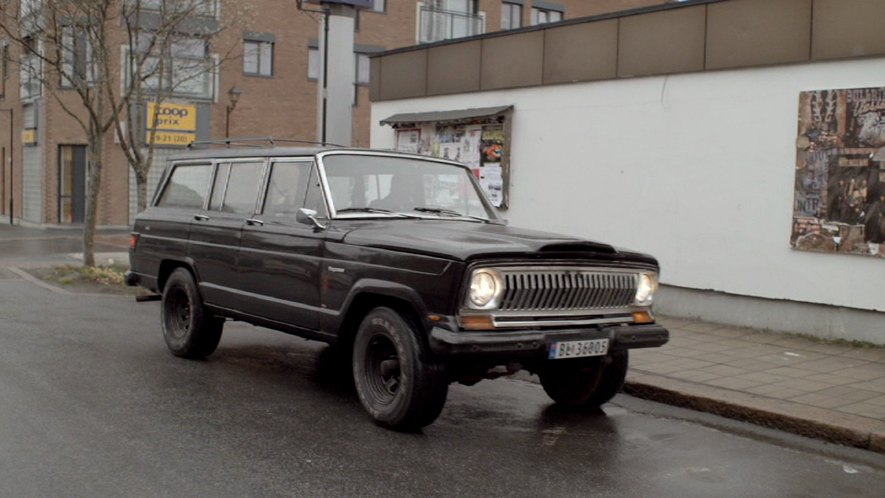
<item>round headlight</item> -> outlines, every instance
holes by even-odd
[[[653,273],[639,273],[639,280],[635,297],[634,305],[641,306],[650,306],[653,301],[654,294],[657,289],[658,284],[657,279],[657,275]]]
[[[474,272],[471,278],[468,296],[469,305],[473,308],[478,309],[489,309],[494,307],[498,304],[497,302],[504,289],[503,282],[498,271],[491,269],[479,269]]]

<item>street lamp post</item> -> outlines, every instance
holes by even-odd
[[[242,92],[240,89],[233,85],[227,93],[228,93],[230,103],[226,107],[225,132],[225,138],[229,138],[230,134],[230,116],[232,112],[235,108]]]
[[[14,159],[14,154],[13,150],[14,146],[14,109],[10,107],[9,109],[0,109],[9,113],[9,158],[8,162],[9,168],[9,224],[14,225],[14,216],[13,212],[14,208]]]

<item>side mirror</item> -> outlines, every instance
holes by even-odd
[[[317,211],[310,209],[304,208],[300,208],[296,214],[296,221],[299,223],[312,225],[316,229],[321,230],[327,228],[316,219]]]

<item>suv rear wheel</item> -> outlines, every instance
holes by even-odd
[[[361,402],[365,408],[379,425],[404,430],[414,430],[430,424],[439,416],[447,397],[448,383],[443,364],[432,359],[426,347],[419,337],[417,328],[409,319],[389,308],[379,307],[372,310],[362,321],[355,338],[352,363],[355,386]]]
[[[161,319],[164,338],[168,348],[176,356],[194,359],[203,358],[214,352],[220,340],[222,332],[224,320],[216,317],[204,308],[195,282],[190,272],[182,267],[172,272],[165,285],[162,296]]]
[[[628,352],[624,350],[611,353],[608,358],[603,357],[586,360],[551,360],[539,373],[541,383],[546,393],[558,404],[577,407],[598,407],[612,399],[619,391],[623,385],[628,367]]]

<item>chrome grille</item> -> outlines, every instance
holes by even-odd
[[[524,312],[594,312],[604,310],[628,308],[633,302],[636,290],[638,274],[634,272],[588,269],[527,269],[511,270],[502,270],[506,289],[499,309],[503,311]]]

